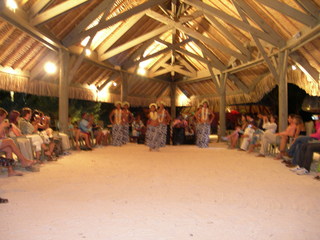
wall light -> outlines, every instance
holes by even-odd
[[[296,70],[298,68],[294,65],[292,65],[292,70]]]
[[[50,62],[46,62],[44,66],[45,71],[49,74],[53,74],[56,73],[57,69],[57,67],[54,63],[49,61]]]
[[[112,85],[113,83],[113,87],[114,85],[116,88],[117,84],[117,83],[113,81]]]

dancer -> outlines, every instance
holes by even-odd
[[[167,138],[167,126],[170,122],[171,121],[171,117],[167,110],[164,108],[165,106],[163,101],[160,101],[158,104],[159,108],[158,112],[159,128],[161,143],[160,142],[160,147],[165,147]]]
[[[115,146],[122,146],[123,142],[123,119],[121,106],[121,102],[119,101],[115,102],[115,108],[111,113],[110,112],[109,119],[112,124],[112,144]]]
[[[129,110],[130,105],[128,101],[127,103],[126,101],[122,103],[122,109],[123,107],[122,114],[123,124],[122,131],[123,129],[122,138],[123,144],[124,144],[128,143],[130,139],[129,136],[129,127],[131,123],[132,123],[134,119],[132,114]]]
[[[210,126],[214,118],[214,115],[211,110],[207,109],[209,105],[207,100],[203,100],[202,103],[202,108],[198,110],[197,114],[195,115],[198,123],[197,142],[198,146],[201,148],[207,148],[209,144]]]
[[[149,106],[150,112],[148,115],[149,121],[148,119],[147,125],[146,140],[146,144],[149,148],[149,151],[159,151],[159,149],[161,142],[159,131],[159,120],[157,110],[157,104],[155,103],[151,103]]]

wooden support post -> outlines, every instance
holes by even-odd
[[[221,82],[220,89],[220,98],[219,115],[220,129],[219,135],[221,136],[225,136],[226,134],[226,116],[225,112],[226,106],[226,87],[227,73],[225,73],[221,75],[221,79],[220,84]]]
[[[171,92],[170,90],[171,102],[171,115],[172,119],[176,118],[176,83],[172,83],[170,84],[170,88]]]
[[[121,80],[121,100],[122,102],[127,101],[128,93],[128,80],[126,75],[124,75],[120,70]]]
[[[63,49],[59,49],[59,102],[59,127],[61,132],[67,132],[68,128],[68,121],[69,95],[69,87],[68,78],[69,54],[67,50]]]
[[[288,50],[283,51],[285,52],[280,52],[279,57],[279,65],[278,69],[279,73],[278,74],[279,78],[278,80],[279,94],[278,98],[279,104],[279,132],[285,130],[287,126],[288,110],[288,96],[287,75],[288,55]]]

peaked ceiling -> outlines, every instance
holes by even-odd
[[[319,96],[320,42],[320,29],[319,20],[320,0],[148,0],[24,0],[16,0],[18,7],[14,12],[6,6],[6,1],[2,1],[0,7],[0,72],[15,71],[14,75],[27,78],[28,87],[35,83],[47,90],[32,90],[40,94],[51,95],[47,87],[58,85],[59,74],[49,75],[43,71],[43,64],[49,60],[59,64],[59,51],[66,50],[70,52],[69,65],[69,85],[75,89],[89,86],[99,93],[106,93],[115,96],[103,99],[112,102],[120,95],[122,84],[126,81],[129,100],[134,101],[134,105],[146,104],[154,99],[170,97],[170,83],[176,83],[178,95],[189,99],[193,97],[214,99],[220,95],[222,91],[226,91],[229,103],[255,101],[277,84],[281,67],[281,54],[286,51],[289,55],[288,65],[295,64],[304,74],[298,74],[289,70],[289,80],[303,88],[310,94]],[[71,97],[81,98],[83,93],[70,94]],[[7,88],[22,89],[9,84]],[[93,99],[89,100],[102,100],[104,97]],[[89,49],[92,55],[87,55]]]

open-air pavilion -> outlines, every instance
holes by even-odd
[[[66,131],[68,118],[68,98],[105,102],[128,101],[134,106],[146,106],[160,99],[170,106],[173,117],[177,106],[196,106],[204,99],[208,99],[211,108],[220,112],[220,132],[224,134],[226,105],[256,102],[275,87],[279,86],[279,130],[285,129],[288,111],[287,83],[294,83],[312,96],[320,96],[319,70],[320,66],[320,0],[76,0],[0,0],[0,86],[2,90],[58,97],[60,129]],[[79,239],[169,239],[270,239],[319,240],[320,200],[319,182],[311,175],[297,176],[270,158],[257,158],[251,154],[226,149],[225,143],[211,143],[208,149],[199,149],[194,146],[168,146],[159,152],[149,152],[144,145],[129,144],[122,147],[109,146],[89,152],[76,152],[56,162],[44,165],[39,173],[26,173],[22,178],[0,175],[0,194],[10,200],[9,204],[0,206],[0,239],[38,240]],[[44,64],[52,63],[50,74],[44,70]]]
[[[59,97],[59,118],[62,129],[66,128],[68,112],[68,98],[107,102],[126,99],[133,106],[145,106],[159,99],[165,101],[167,105],[172,107],[172,115],[175,115],[175,106],[196,106],[204,98],[209,99],[211,107],[220,112],[221,134],[225,129],[225,105],[258,101],[275,86],[279,85],[279,105],[280,131],[285,127],[287,115],[287,82],[295,84],[313,96],[320,96],[319,83],[319,8],[320,2],[316,0],[204,0],[155,0],[151,1],[103,0],[62,1],[58,0],[15,0],[16,6],[9,5],[10,1],[1,1],[0,10],[0,75],[1,89],[42,95]],[[56,73],[48,75],[43,68],[48,61],[58,66]]]

